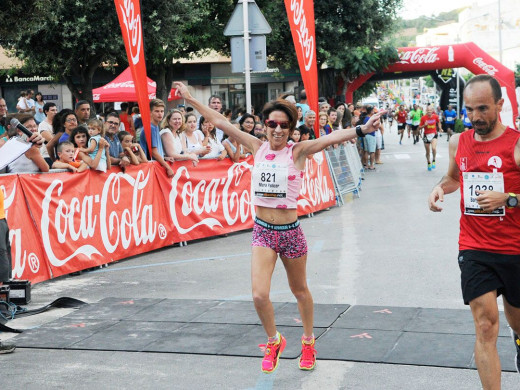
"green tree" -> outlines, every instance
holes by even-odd
[[[20,9],[19,1],[3,0],[0,19],[11,21],[3,31],[0,44],[14,56],[23,61],[23,68],[29,72],[50,74],[57,79],[63,79],[76,99],[85,99],[92,103],[92,82],[95,71],[103,64],[108,65],[125,62],[126,58],[119,32],[119,25],[113,2],[104,0],[79,1],[75,0],[36,0],[20,3],[23,7]]]
[[[126,65],[127,61],[114,2],[107,0],[35,0],[22,3],[11,0],[3,0],[0,18],[12,22],[0,26],[0,44],[14,56],[22,60],[26,71],[50,74],[65,81],[74,97],[92,102],[92,83],[94,72],[102,66]],[[157,83],[157,96],[165,100],[169,91],[176,66],[173,59],[187,58],[197,53],[202,53],[210,49],[225,50],[227,43],[222,31],[233,9],[233,0],[142,0],[143,27],[147,68],[151,76]]]
[[[519,87],[520,85],[520,64],[518,64],[516,65],[515,78],[515,87]]]
[[[366,0],[354,3],[342,0],[314,1],[316,31],[317,61],[319,72],[320,95],[330,97],[336,96],[338,85],[344,84],[340,94],[344,95],[348,83],[361,74],[379,71],[398,59],[397,52],[394,47],[387,43],[387,38],[394,29],[397,15],[403,0]],[[267,0],[256,0],[258,4],[273,29],[273,33],[268,36],[268,52],[274,66],[289,68],[297,68],[297,61],[287,18],[284,3]]]
[[[145,49],[147,64],[147,69],[151,78],[157,83],[157,97],[165,101],[174,79],[177,75],[178,64],[174,61],[184,58],[190,58],[207,53],[211,50],[226,52],[229,38],[223,36],[223,30],[234,8],[234,0],[142,0],[143,20],[145,35]]]

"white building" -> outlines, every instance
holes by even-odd
[[[426,29],[424,33],[416,37],[417,46],[427,46],[451,44],[461,42],[473,42],[497,60],[500,61],[500,54],[502,54],[502,63],[512,70],[516,70],[516,64],[520,64],[520,0],[501,0],[492,2],[480,0],[475,2],[460,13],[458,23],[453,23],[430,29]],[[501,29],[499,29],[499,5],[501,18]]]

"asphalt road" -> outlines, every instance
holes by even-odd
[[[345,303],[353,305],[374,305],[433,308],[466,309],[461,299],[457,253],[459,193],[446,197],[443,213],[433,214],[427,208],[427,197],[431,189],[447,169],[448,150],[445,136],[439,139],[437,169],[427,172],[422,143],[415,145],[407,138],[399,146],[395,127],[385,135],[384,164],[366,175],[359,198],[350,197],[344,206],[317,213],[313,218],[301,218],[309,245],[308,281],[316,303]],[[14,354],[0,356],[0,370],[3,386],[10,389],[124,389],[131,388],[154,389],[354,389],[359,390],[396,389],[481,389],[476,370],[319,360],[314,372],[303,372],[297,369],[297,360],[283,359],[273,375],[261,374],[259,358],[227,357],[184,354],[55,350],[19,348]],[[38,307],[64,295],[95,303],[104,297],[139,298],[188,298],[250,301],[250,231],[190,243],[185,247],[170,247],[124,260],[100,270],[40,283],[33,288],[31,307]],[[278,302],[295,302],[287,284],[283,267],[278,264],[273,277],[271,299]],[[61,309],[9,322],[12,327],[31,328],[71,312]],[[515,373],[503,373],[503,389],[520,389],[520,377]],[[4,341],[14,335],[2,333],[0,337]]]

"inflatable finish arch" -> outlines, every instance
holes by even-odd
[[[515,83],[514,72],[503,65],[481,49],[475,44],[471,42],[458,44],[426,47],[407,47],[398,49],[400,61],[385,69],[383,73],[399,73],[429,71],[440,69],[464,67],[474,74],[488,74],[496,78],[502,87],[502,94],[505,101],[500,115],[502,123],[515,129],[515,119],[518,115],[518,108],[515,91]],[[353,102],[353,93],[364,83],[369,80],[375,73],[371,73],[360,76],[349,84],[346,95],[346,101]]]

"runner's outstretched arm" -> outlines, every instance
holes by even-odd
[[[432,190],[429,196],[428,201],[429,209],[434,212],[441,212],[443,208],[436,204],[437,201],[443,202],[444,198],[444,194],[448,194],[458,190],[460,185],[459,178],[459,168],[455,161],[455,157],[457,150],[459,138],[458,133],[450,138],[449,147],[449,163],[448,172]]]

